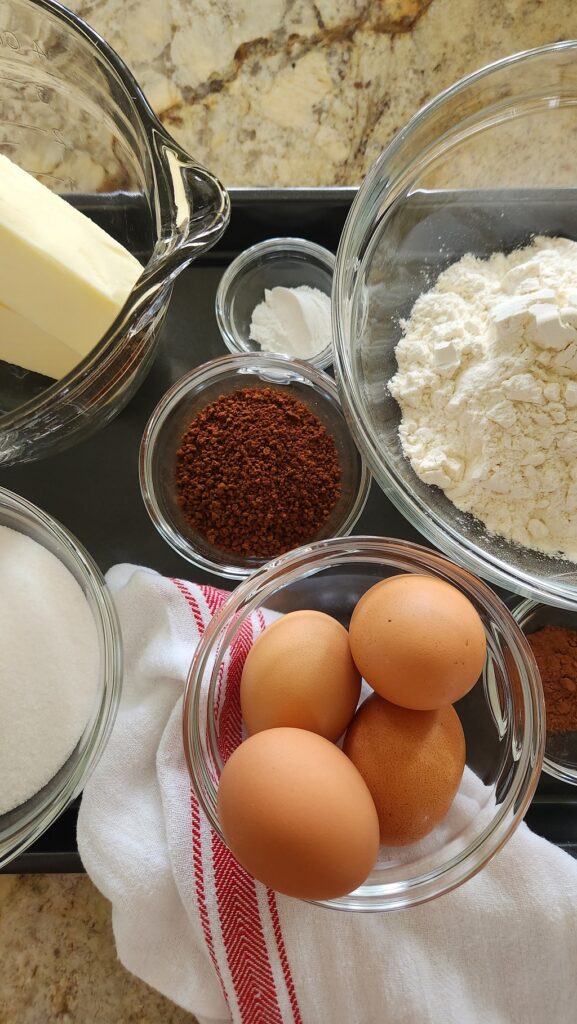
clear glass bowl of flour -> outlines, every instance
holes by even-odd
[[[255,309],[265,301],[265,293],[277,288],[294,290],[302,287],[320,292],[330,299],[335,261],[334,254],[323,247],[306,239],[282,237],[260,242],[241,253],[227,268],[220,281],[215,302],[216,319],[225,344],[232,354],[270,351],[265,344],[260,344],[251,337],[251,325]],[[269,349],[272,353],[303,359],[319,369],[327,369],[333,362],[333,347],[331,338],[313,355],[302,354],[296,349]],[[307,307],[310,303],[310,296],[300,308],[289,310],[287,318],[291,334],[296,333],[295,343],[300,344],[298,337],[301,317],[316,319],[313,298],[313,307],[307,317]]]
[[[333,321],[336,374],[344,410],[355,439],[379,485],[407,519],[446,554],[469,570],[515,593],[564,608],[577,609],[577,562],[504,540],[471,514],[460,512],[439,487],[421,481],[403,453],[399,438],[400,408],[387,387],[397,368],[395,349],[402,333],[401,321],[408,316],[418,296],[432,288],[440,274],[466,254],[486,258],[497,252],[509,253],[528,244],[539,234],[577,239],[577,42],[557,44],[506,58],[462,80],[419,111],[377,161],[358,193],[344,229],[337,255],[333,293]]]
[[[42,510],[10,491],[0,488],[0,528],[7,528],[25,536],[58,559],[80,587],[89,611],[88,621],[94,626],[95,680],[83,711],[84,727],[79,729],[73,748],[45,784],[28,798],[0,815],[0,867],[5,865],[28,848],[54,821],[80,792],[103,751],[115,718],[121,689],[122,669],[121,636],[116,613],[102,575],[89,555],[69,532]],[[27,757],[32,768],[28,771],[27,763],[19,764],[16,776],[8,770],[5,777],[0,779],[0,799],[3,807],[11,804],[11,793],[28,792],[43,769],[56,755],[47,717],[36,736],[28,739]],[[4,715],[0,725],[0,736],[5,744],[12,738],[5,732],[11,726]],[[47,575],[34,581],[46,597],[51,587]],[[68,623],[55,621],[55,629],[60,630],[60,639],[65,636]],[[20,713],[26,714],[26,698],[29,694],[24,693]],[[2,642],[5,661],[7,644],[5,637]],[[74,694],[67,692],[70,701]]]

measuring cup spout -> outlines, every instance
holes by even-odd
[[[186,236],[182,247],[188,250],[193,249],[193,256],[213,246],[226,229],[230,218],[230,201],[228,193],[213,174],[202,166],[190,161],[180,167],[190,211]]]
[[[160,243],[155,254],[161,258],[166,255],[170,263],[179,265],[180,269],[215,244],[227,227],[230,217],[230,200],[227,192],[215,176],[196,161],[157,123],[152,134],[157,162],[156,172],[159,198],[160,231],[159,235]]]

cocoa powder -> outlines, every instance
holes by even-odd
[[[334,440],[320,420],[301,401],[282,391],[269,387],[247,388],[221,396],[196,416],[184,433],[177,453],[176,476],[177,500],[188,523],[212,545],[230,553],[247,557],[270,558],[314,538],[325,524],[337,502],[341,491],[341,469]]]
[[[541,675],[546,707],[546,727],[548,732],[553,733],[577,731],[577,631],[558,626],[547,626],[527,636]]]

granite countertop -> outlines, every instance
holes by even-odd
[[[128,63],[160,118],[187,150],[219,176],[226,186],[350,185],[359,183],[387,142],[420,106],[471,70],[511,53],[577,35],[577,10],[571,0],[393,0],[215,0],[73,0],[68,4],[100,31]]]
[[[92,24],[127,61],[161,119],[184,146],[229,186],[349,185],[359,183],[379,152],[418,107],[467,72],[506,54],[577,35],[577,6],[569,0],[390,0],[178,0],[69,0],[69,5]],[[127,973],[116,960],[108,904],[85,876],[0,876],[0,951],[3,965],[0,986],[0,1024],[153,1024],[181,1024],[194,1020]]]

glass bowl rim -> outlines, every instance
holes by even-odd
[[[545,741],[545,749],[542,767],[543,772],[560,781],[566,783],[573,785],[577,785],[577,767],[571,768],[562,762],[551,757],[547,753]],[[512,615],[519,626],[525,634],[525,624],[530,615],[539,607],[553,607],[542,602],[531,599],[525,599],[516,605],[512,610]]]
[[[499,625],[509,646],[517,652],[520,666],[519,679],[526,717],[521,755],[515,771],[515,783],[491,821],[463,852],[455,855],[444,865],[412,879],[406,888],[399,881],[374,887],[378,892],[331,900],[309,901],[317,905],[344,911],[376,912],[412,907],[431,900],[456,888],[480,871],[504,845],[522,821],[538,783],[545,742],[543,697],[539,674],[528,641],[507,607],[489,587],[466,569],[449,561],[443,554],[408,541],[376,536],[351,536],[318,541],[290,552],[270,562],[236,588],[208,624],[194,652],[185,687],[182,715],[182,733],[185,758],[193,789],[211,826],[222,839],[216,813],[215,788],[203,759],[200,732],[206,726],[200,712],[201,680],[210,674],[209,700],[216,681],[220,660],[213,657],[220,643],[226,650],[242,609],[242,621],[280,588],[331,566],[366,561],[376,563],[392,556],[434,573],[436,567],[466,593],[475,593]],[[208,733],[219,764],[214,722],[209,718]],[[207,795],[212,788],[214,808]]]
[[[56,796],[47,796],[41,805],[32,809],[22,818],[18,818],[10,828],[0,833],[0,866],[4,866],[27,849],[60,815],[81,791],[104,750],[116,718],[122,687],[122,637],[116,609],[102,573],[91,556],[71,532],[56,519],[27,499],[4,487],[0,487],[0,520],[5,510],[15,514],[40,531],[41,536],[51,538],[63,548],[91,596],[95,605],[90,614],[99,622],[99,646],[103,655],[99,678],[100,702],[83,754],[64,780]],[[32,800],[38,795],[33,793]]]
[[[314,256],[324,267],[331,280],[331,292],[336,259],[335,254],[325,247],[304,238],[289,236],[276,236],[254,244],[241,252],[226,268],[220,280],[215,297],[215,314],[220,333],[226,346],[232,354],[250,354],[254,351],[249,349],[234,327],[230,314],[230,295],[242,274],[261,256],[278,254],[279,260],[283,254],[290,258],[291,253]],[[332,342],[319,353],[304,361],[318,369],[326,369],[333,364],[333,346]],[[262,354],[257,350],[253,354]]]
[[[242,580],[253,577],[268,561],[254,568],[247,568],[230,558],[228,564],[220,564],[201,554],[164,516],[157,498],[153,470],[153,457],[161,431],[182,399],[193,389],[198,391],[216,381],[224,381],[236,375],[236,370],[249,371],[280,371],[292,374],[296,380],[303,380],[325,399],[336,405],[342,411],[340,399],[335,383],[325,372],[304,361],[292,359],[286,356],[263,353],[224,355],[204,363],[186,373],[167,390],[154,409],[143,432],[139,454],[139,479],[142,498],[149,516],[161,536],[176,552],[193,565],[203,570],[225,578]],[[339,531],[350,533],[361,515],[369,495],[371,477],[363,458],[355,446],[360,468],[360,481],[354,501]],[[346,422],[343,417],[343,425],[346,430]]]
[[[348,357],[344,311],[350,304],[346,296],[348,275],[354,260],[358,260],[358,232],[372,220],[390,185],[384,169],[434,112],[478,82],[503,70],[550,55],[577,50],[577,40],[568,40],[522,51],[489,63],[462,78],[433,98],[416,112],[375,161],[355,196],[342,233],[337,251],[333,288],[333,338],[335,373],[344,413],[354,439],[380,488],[407,520],[427,539],[457,563],[488,581],[523,597],[575,611],[577,607],[577,584],[568,588],[563,577],[577,573],[573,562],[567,562],[570,571],[546,578],[514,568],[503,558],[479,548],[472,539],[463,536],[411,490],[398,475],[385,449],[379,450],[367,423],[361,394]],[[404,173],[417,166],[420,157],[416,153],[404,168]]]

